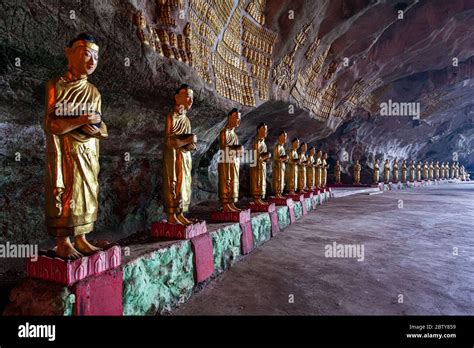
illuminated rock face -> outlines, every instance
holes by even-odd
[[[353,159],[360,158],[362,166],[371,165],[374,157],[405,158],[451,161],[455,152],[469,170],[474,170],[473,139],[473,91],[474,51],[472,2],[467,0],[387,3],[360,0],[312,1],[251,0],[213,6],[214,16],[207,23],[201,12],[209,1],[172,1],[168,7],[151,2],[122,1],[117,3],[86,1],[80,7],[74,2],[55,9],[54,2],[40,0],[32,2],[1,2],[0,7],[0,167],[0,240],[34,242],[44,239],[42,178],[44,151],[44,141],[42,127],[45,81],[64,72],[66,64],[63,51],[68,40],[84,30],[98,37],[101,48],[99,65],[91,80],[102,92],[104,117],[109,127],[110,139],[101,143],[100,206],[97,229],[104,237],[115,239],[148,226],[162,215],[162,144],[164,117],[172,106],[174,90],[184,81],[195,89],[195,103],[189,116],[200,141],[193,160],[194,203],[216,198],[217,136],[225,121],[225,115],[234,106],[244,110],[238,139],[248,148],[252,142],[258,122],[265,121],[269,127],[268,146],[273,146],[280,129],[286,129],[290,138],[297,136],[329,152],[329,163],[346,153]],[[380,116],[383,103],[419,103],[420,119],[390,109],[387,116]],[[248,192],[248,166],[242,165],[242,195]],[[343,182],[350,166],[341,161]],[[367,166],[362,172],[362,181],[369,180]]]

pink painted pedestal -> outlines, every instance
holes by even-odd
[[[249,209],[253,212],[265,212],[269,213],[270,218],[272,226],[272,236],[274,236],[280,231],[278,222],[278,218],[276,210],[275,203],[271,203],[269,199],[269,204],[265,205],[260,205],[253,203],[254,202],[249,203]]]
[[[292,198],[294,202],[300,202],[302,206],[302,215],[306,215],[307,213],[307,211],[305,201],[305,195],[302,193],[296,193],[298,194],[288,195],[287,196],[287,197]]]
[[[253,250],[253,238],[251,226],[250,209],[246,209],[239,212],[232,212],[216,211],[211,213],[211,219],[216,222],[239,222],[242,231],[241,242],[241,250],[243,255],[247,254]]]
[[[123,312],[122,303],[122,294],[123,272],[121,269],[117,268],[98,275],[89,277],[77,283],[72,287],[76,298],[74,314],[80,316],[122,316]]]
[[[122,271],[119,267],[122,261],[121,248],[116,245],[102,251],[98,252],[90,256],[85,256],[76,260],[66,260],[56,257],[52,257],[45,255],[40,255],[37,261],[27,260],[27,276],[60,284],[69,287],[74,294],[76,299],[74,311],[75,315],[122,315],[122,286],[123,276]]]
[[[288,197],[282,198],[269,197],[269,201],[273,203],[277,206],[287,206],[289,211],[290,217],[290,223],[292,224],[296,221],[294,213],[294,200]]]
[[[198,236],[207,232],[207,226],[205,221],[197,221],[191,225],[185,225],[173,224],[169,223],[165,220],[161,221],[155,222],[151,225],[151,236],[155,237],[159,237],[173,239],[190,239],[194,237]]]
[[[33,278],[38,278],[43,280],[55,282],[64,285],[69,286],[87,277],[99,274],[106,271],[120,266],[121,262],[121,250],[119,246],[113,246],[106,250],[98,252],[90,256],[85,256],[75,260],[66,260],[56,257],[51,257],[44,255],[39,255],[37,262],[27,259],[27,276]]]
[[[209,233],[205,233],[191,239],[191,245],[193,253],[194,271],[194,278],[196,283],[199,283],[209,278],[213,274],[214,270],[213,247],[212,243],[212,239]]]

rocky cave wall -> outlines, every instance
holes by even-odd
[[[251,59],[242,55],[238,63],[243,79],[225,80],[219,73],[218,64],[203,65],[196,48],[197,36],[189,40],[189,52],[176,51],[174,37],[159,37],[166,32],[186,33],[190,6],[189,1],[170,1],[175,25],[165,25],[158,2],[140,0],[16,1],[8,0],[0,2],[0,240],[28,243],[44,241],[42,180],[44,151],[44,138],[42,128],[45,81],[65,72],[64,45],[80,32],[88,32],[99,38],[100,58],[97,70],[90,78],[102,94],[103,116],[109,128],[110,138],[101,142],[100,207],[96,237],[116,239],[146,227],[153,221],[162,217],[161,188],[161,158],[164,118],[173,105],[174,90],[184,81],[195,90],[195,102],[189,118],[200,141],[193,157],[193,204],[217,198],[217,137],[226,120],[226,113],[233,107],[242,108],[243,120],[238,132],[242,144],[249,148],[253,140],[256,125],[263,120],[269,125],[268,147],[273,147],[279,130],[286,129],[290,139],[295,136],[328,152],[331,162],[347,153],[350,161],[342,162],[344,176],[350,169],[352,160],[361,158],[366,178],[374,158],[422,159],[452,161],[454,152],[470,171],[474,169],[473,142],[473,37],[474,1],[372,1],[364,0],[308,1],[251,0],[227,2],[230,15],[222,20],[231,33],[233,20],[242,23],[244,16],[273,43],[271,55],[262,53],[267,59],[253,75]],[[421,116],[419,121],[407,116],[380,116],[380,104],[389,99],[401,102],[420,102]],[[209,61],[215,58],[225,35],[221,33],[209,47]],[[248,168],[243,165],[241,191],[244,196],[248,190]],[[142,34],[137,17],[141,12],[146,23]],[[194,7],[207,1],[192,1]],[[244,35],[241,27],[235,36]],[[230,89],[221,89],[224,81]],[[183,8],[184,17],[177,17]]]

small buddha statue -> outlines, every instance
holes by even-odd
[[[307,149],[307,146],[305,142],[302,142],[299,149],[299,159],[300,159],[298,163],[298,185],[297,183],[298,192],[303,192],[307,189],[307,185],[306,181],[307,179],[307,175],[306,173],[308,161],[306,153]]]
[[[223,156],[224,160],[219,161],[218,166],[219,196],[224,212],[240,212],[241,210],[234,205],[238,201],[239,189],[239,179],[240,155],[244,149],[239,143],[238,137],[235,130],[240,124],[241,118],[241,114],[239,110],[235,108],[227,114],[227,124],[221,131],[219,137],[219,141],[221,153],[228,154]]]
[[[392,170],[392,180],[394,183],[398,183],[399,180],[398,179],[399,166],[398,165],[397,159],[395,158],[393,163]]]
[[[323,188],[326,187],[327,183],[327,172],[328,168],[327,159],[327,153],[324,152],[322,156],[322,173],[321,184]]]
[[[287,183],[288,193],[291,195],[295,194],[297,188],[298,178],[298,173],[299,153],[298,155],[299,139],[297,138],[293,138],[291,144],[291,148],[289,152],[288,159]]]
[[[459,163],[460,162],[456,161],[455,168],[455,178],[458,179],[459,179]]]
[[[429,176],[429,180],[433,180],[434,178],[434,165],[432,160],[429,165],[428,176]]]
[[[336,185],[341,183],[341,166],[339,160],[336,160],[336,162],[334,168],[334,175]]]
[[[440,179],[440,170],[439,161],[436,161],[434,168],[434,177],[436,180]]]
[[[268,132],[268,126],[262,121],[257,127],[257,134],[253,146],[253,150],[256,156],[256,164],[250,167],[250,174],[251,194],[255,203],[262,205],[269,204],[262,200],[266,197],[266,184],[267,172],[266,168],[267,162],[271,157],[271,153],[267,152],[267,147],[265,142]]]
[[[193,223],[183,215],[188,211],[191,200],[192,186],[192,177],[191,173],[192,163],[191,151],[195,150],[197,146],[197,139],[196,135],[192,134],[191,123],[187,115],[193,103],[193,91],[187,84],[182,84],[175,93],[175,105],[173,111],[166,116],[164,141],[163,164],[163,193],[164,209],[167,214],[168,223],[183,225],[189,225]]]
[[[361,166],[358,159],[356,162],[353,169],[354,180],[354,184],[356,185],[360,185],[361,173]]]
[[[315,167],[315,185],[317,188],[321,188],[322,186],[322,152],[323,151],[319,150],[316,152]]]
[[[308,163],[306,170],[307,180],[307,186],[309,190],[313,190],[315,186],[315,172],[316,174],[315,165],[315,156],[316,152],[314,147],[313,146],[309,148]]]
[[[456,177],[456,166],[454,160],[451,166],[451,176],[450,174],[451,179],[455,179]]]
[[[375,159],[374,163],[373,174],[373,184],[377,184],[379,183],[380,175],[379,170],[379,166],[378,159]]]
[[[423,165],[423,180],[429,180],[429,166],[427,161],[425,160],[424,164]]]
[[[384,163],[384,169],[383,173],[384,179],[384,183],[387,184],[390,182],[390,165],[388,159],[386,159]]]
[[[273,166],[272,172],[272,176],[273,190],[276,198],[283,198],[282,194],[284,190],[285,184],[285,180],[286,164],[288,160],[288,155],[287,157],[285,147],[287,140],[287,133],[282,130],[279,134],[277,143],[274,147]]]
[[[422,163],[423,162],[419,161],[416,167],[416,175],[417,181],[422,181]]]
[[[409,177],[411,182],[413,182],[417,180],[417,178],[415,174],[416,172],[416,167],[414,161],[412,161],[414,160],[410,161],[409,170],[410,177]]]
[[[402,161],[401,170],[401,179],[402,183],[406,183],[407,181],[407,167],[406,160],[404,160]]]

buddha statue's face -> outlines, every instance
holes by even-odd
[[[327,153],[323,153],[322,157],[323,159],[327,159]]]
[[[265,126],[261,126],[258,130],[258,138],[266,138],[268,133],[268,129],[267,125],[263,125]]]
[[[307,151],[307,146],[305,143],[301,145],[301,152],[304,153]]]
[[[293,141],[292,144],[292,149],[294,150],[298,149],[299,145],[299,139],[297,139]]]
[[[320,158],[322,157],[322,152],[323,151],[319,150],[317,152],[317,157]]]
[[[356,164],[359,164],[359,160],[356,160]]]
[[[176,105],[181,113],[190,110],[192,106],[193,102],[193,90],[189,88],[182,88],[176,96],[175,94],[175,101]]]
[[[283,133],[279,135],[278,139],[280,144],[284,145],[287,141],[287,134],[288,133],[284,132]]]
[[[241,113],[239,112],[233,112],[228,118],[228,124],[230,128],[235,128],[239,126],[240,125],[241,117]]]
[[[66,57],[68,61],[68,70],[75,76],[84,76],[92,74],[95,70],[97,66],[98,62],[98,50],[88,46],[88,42],[81,40],[75,41],[72,47],[66,47]]]
[[[310,148],[309,152],[311,156],[314,156],[315,152],[315,148],[313,147],[311,148]]]

